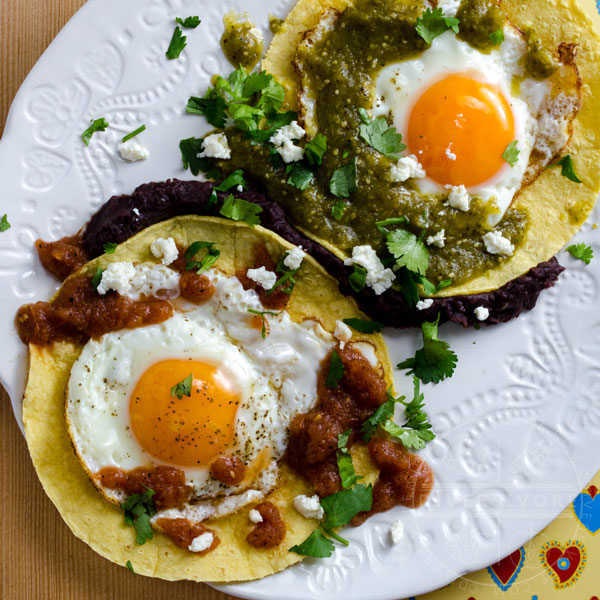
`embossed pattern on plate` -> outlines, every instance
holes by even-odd
[[[600,468],[597,449],[600,439],[600,259],[586,266],[565,254],[562,258],[568,269],[555,289],[543,293],[537,308],[510,324],[478,331],[446,326],[441,331],[460,357],[455,377],[439,386],[425,386],[430,416],[438,437],[423,453],[436,473],[436,486],[427,504],[417,511],[399,509],[374,517],[360,528],[346,531],[351,543],[328,559],[308,561],[261,581],[218,587],[224,591],[247,598],[305,600],[312,598],[389,600],[420,594],[445,585],[458,576],[486,566],[511,553],[553,520]],[[59,35],[30,74],[13,103],[0,149],[3,206],[13,227],[0,236],[0,322],[5,332],[0,378],[11,396],[17,421],[21,424],[21,401],[28,357],[14,330],[14,314],[21,303],[50,297],[59,285],[40,266],[33,247],[35,238],[55,239],[75,232],[110,195],[127,192],[143,182],[190,175],[182,170],[177,142],[182,138],[201,135],[208,127],[202,119],[184,114],[188,96],[204,92],[213,73],[229,71],[218,45],[222,16],[227,10],[247,11],[267,33],[268,13],[284,16],[292,0],[278,2],[229,0],[220,3],[196,0],[89,0]],[[178,62],[163,59],[177,15],[201,14],[202,27],[188,33],[188,46]],[[139,139],[152,151],[149,161],[129,165],[117,155],[118,139],[143,122],[148,128]],[[417,331],[386,333],[394,363],[404,359],[420,345]],[[79,136],[91,119],[105,117],[112,127],[95,135],[89,148],[84,147]],[[600,235],[591,227],[600,217],[597,207],[576,239],[591,244],[600,257]],[[389,525],[399,518],[406,528],[403,543],[393,547],[389,538]],[[409,381],[398,374],[397,388],[408,389]]]

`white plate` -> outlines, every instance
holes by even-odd
[[[352,545],[336,551],[331,559],[312,560],[257,582],[218,587],[229,593],[248,598],[281,599],[389,599],[425,593],[449,583],[458,576],[484,567],[511,553],[553,520],[598,470],[600,431],[600,252],[599,235],[590,225],[598,220],[598,208],[576,239],[593,245],[597,258],[588,267],[566,255],[561,258],[568,268],[555,288],[542,294],[537,309],[508,324],[474,331],[446,325],[441,331],[460,358],[454,378],[438,386],[425,386],[428,410],[438,437],[422,454],[435,470],[436,486],[427,504],[418,510],[399,509],[373,517],[363,527],[346,531]],[[231,8],[249,11],[255,22],[267,29],[268,14],[285,15],[291,1],[253,0],[251,10],[243,0],[218,2],[174,0],[90,0],[71,20],[33,69],[14,101],[0,148],[1,213],[7,212],[13,228],[0,235],[0,326],[4,334],[0,379],[9,392],[20,427],[27,355],[14,330],[14,315],[20,304],[50,297],[59,284],[40,267],[33,245],[35,238],[53,240],[76,232],[96,209],[113,194],[128,193],[145,181],[191,176],[182,170],[178,144],[181,138],[201,135],[208,127],[202,118],[185,115],[187,97],[205,92],[212,74],[230,71],[219,47],[222,15]],[[118,138],[142,123],[149,129],[138,138],[151,149],[151,159],[134,165],[122,162],[116,152]],[[179,61],[165,61],[164,53],[173,30],[175,16],[201,15],[202,26],[187,33],[188,45]],[[394,362],[407,358],[418,345],[418,331],[391,332],[386,335]],[[95,135],[89,148],[85,148],[80,137],[92,118],[106,117],[111,129]],[[389,540],[389,525],[399,518],[405,524],[405,542],[393,547]],[[408,386],[400,374],[399,388]]]

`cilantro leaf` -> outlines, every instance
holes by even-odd
[[[204,172],[209,179],[217,179],[221,177],[221,172],[213,163],[211,159],[203,157],[201,158],[197,156],[203,150],[203,139],[191,137],[187,139],[181,140],[179,145],[182,156],[182,160],[184,169],[190,169],[194,175],[198,175],[200,171]]]
[[[514,140],[508,145],[506,149],[502,155],[502,157],[512,168],[516,165],[519,159],[520,152],[518,149],[518,141]]]
[[[130,560],[129,559],[126,563],[126,567],[132,572],[130,573],[136,574],[132,564]]]
[[[583,243],[578,244],[569,246],[567,250],[572,256],[578,259],[583,261],[588,266],[593,258],[593,249],[589,246]]]
[[[402,293],[406,301],[410,308],[414,308],[420,299],[418,285],[421,281],[421,276],[405,268],[400,268],[396,273],[396,279],[400,287]]]
[[[423,285],[426,296],[431,296],[448,287],[453,283],[452,279],[447,279],[443,280],[436,284],[433,283],[426,278],[422,276],[420,283]]]
[[[414,234],[405,230],[399,229],[387,234],[386,239],[387,248],[396,260],[395,264],[396,268],[405,267],[409,270],[420,275],[424,276],[429,266],[429,252],[426,246],[421,239],[417,238]]]
[[[201,21],[199,16],[190,16],[184,19],[177,17],[176,22],[185,28],[194,29],[199,26]]]
[[[262,207],[257,204],[238,198],[234,198],[234,196],[230,194],[225,199],[219,212],[221,215],[236,221],[242,221],[252,226],[260,224],[260,218],[258,215],[263,211]]]
[[[497,46],[501,45],[504,41],[505,37],[503,29],[499,29],[489,34],[489,38],[493,45]]]
[[[336,169],[330,181],[330,192],[335,196],[339,198],[347,198],[357,190],[356,175],[356,160],[351,160],[351,161]]]
[[[402,135],[397,133],[395,127],[389,125],[387,121],[384,117],[379,117],[371,122],[365,122],[366,111],[362,108],[361,117],[363,121],[359,128],[360,137],[369,145],[382,154],[390,158],[395,160],[399,158],[399,153],[406,149],[406,145],[402,143]]]
[[[350,429],[338,435],[338,448],[336,456],[338,468],[343,488],[346,489],[351,489],[358,481],[364,477],[356,474],[353,464],[352,457],[349,452],[347,446],[350,434],[353,431]]]
[[[326,497],[321,500],[321,504],[326,514],[323,524],[323,529],[328,530],[345,525],[350,522],[353,517],[360,512],[371,510],[372,502],[372,485],[357,484],[352,489],[346,489]]]
[[[272,76],[263,71],[250,74],[244,83],[242,90],[243,96],[248,98],[268,87],[273,78]]]
[[[186,270],[193,270],[197,269],[197,273],[199,274],[211,268],[217,261],[220,256],[220,251],[214,247],[214,243],[205,241],[194,241],[187,249],[185,254],[186,262]],[[200,262],[192,260],[200,250],[206,248],[207,252],[201,260]]]
[[[353,272],[348,278],[350,286],[354,292],[358,293],[363,291],[366,286],[366,282],[367,272],[365,268],[359,265],[355,264],[353,266]]]
[[[186,112],[190,114],[199,114],[205,116],[209,124],[222,130],[225,126],[227,117],[227,103],[222,97],[211,94],[211,90],[202,98],[192,96],[189,98],[186,109]]]
[[[150,518],[157,512],[152,498],[156,492],[148,488],[143,494],[133,494],[126,499],[120,506],[124,512],[124,517],[125,523],[134,526],[136,533],[136,540],[137,544],[142,545],[148,540],[153,539],[153,532],[150,523]]]
[[[388,390],[388,401],[378,407],[374,413],[362,424],[360,432],[361,431],[363,441],[369,442],[377,429],[379,425],[389,420],[393,417],[396,403],[404,401],[404,396],[397,398],[393,397],[390,390]]]
[[[219,185],[214,188],[217,191],[225,192],[229,190],[233,187],[242,186],[245,190],[247,187],[247,183],[243,176],[243,170],[239,169],[229,174]]]
[[[4,214],[1,219],[0,222],[0,232],[3,232],[8,230],[11,226],[8,220],[7,214]]]
[[[308,538],[302,544],[293,546],[290,551],[301,555],[319,558],[325,558],[331,556],[334,550],[334,544],[325,534],[323,530],[319,528],[312,532]]]
[[[109,127],[109,123],[107,122],[105,118],[100,118],[92,121],[90,126],[84,131],[82,135],[82,139],[85,145],[89,146],[92,137],[95,133],[101,131],[105,131]]]
[[[122,138],[122,142],[124,143],[135,137],[141,133],[146,130],[146,126],[147,125],[143,124],[135,130],[130,133],[126,135]]]
[[[185,396],[191,397],[191,391],[193,380],[193,375],[191,372],[190,375],[175,385],[171,389],[171,396],[177,396],[177,398],[181,400]]]
[[[582,180],[576,175],[572,158],[570,155],[566,155],[557,162],[549,166],[551,167],[558,166],[562,166],[561,175],[576,183],[582,183]]]
[[[311,166],[320,166],[324,155],[327,150],[327,137],[319,133],[309,142],[305,146],[305,155],[308,161]]]
[[[300,268],[296,269],[289,269],[284,265],[285,256],[279,262],[275,270],[282,275],[268,292],[269,295],[279,288],[282,288],[282,291],[287,294],[291,294],[295,286],[296,282],[294,277]]]
[[[452,17],[444,17],[442,8],[437,8],[432,11],[428,8],[417,20],[416,31],[429,45],[437,37],[449,29],[452,29],[455,33],[459,33],[459,19]]]
[[[262,108],[265,113],[279,110],[282,106],[285,95],[285,90],[271,75],[267,75],[270,79],[268,84],[265,88],[261,90],[261,96],[257,103],[257,107]]]
[[[300,190],[304,190],[313,182],[314,178],[313,172],[301,162],[297,162],[286,166],[286,174],[290,175],[287,181],[288,184]]]
[[[337,387],[344,375],[345,369],[341,359],[338,353],[334,349],[331,354],[331,358],[330,365],[328,375],[326,381],[326,386],[332,388]]]
[[[254,107],[249,104],[229,104],[229,114],[234,121],[235,127],[244,131],[253,131],[258,129],[258,122],[264,117],[264,113],[262,109]]]
[[[339,199],[334,202],[331,211],[332,215],[337,221],[341,220],[344,214],[347,207],[347,202],[343,200]]]
[[[272,316],[277,316],[279,313],[267,311],[259,311],[252,309],[248,309],[249,313],[262,317],[262,329],[261,331],[262,339],[266,339],[268,321],[267,323],[266,317],[267,315]]]
[[[384,326],[382,323],[375,321],[365,320],[354,318],[343,319],[343,322],[357,331],[362,333],[369,334],[381,332]]]
[[[103,249],[104,253],[109,254],[113,254],[115,251],[118,245],[117,243],[108,242],[103,244]]]
[[[413,374],[417,377],[424,383],[438,383],[448,377],[452,376],[458,359],[456,355],[450,348],[448,343],[438,338],[438,326],[440,318],[439,312],[435,322],[423,322],[422,327],[423,340],[424,346],[417,351],[414,358],[409,358],[396,366],[400,369],[410,369],[409,374]]]
[[[92,279],[91,280],[91,284],[96,291],[101,281],[104,270],[102,268],[98,267],[97,267],[96,271]]]
[[[297,119],[297,112],[293,111],[281,112],[283,113],[277,112],[266,114],[266,121],[267,129],[254,129],[246,132],[247,137],[260,144],[264,144],[268,142],[273,135],[282,127],[289,124],[293,121]],[[273,149],[278,160],[278,163],[281,162],[281,158],[277,151]]]
[[[380,232],[385,235],[389,233],[388,226],[393,225],[399,225],[408,224],[409,220],[405,217],[398,217],[394,218],[390,218],[382,221],[376,222],[376,226]]]
[[[174,31],[173,35],[168,48],[166,52],[166,57],[170,60],[177,59],[187,44],[187,40],[186,36],[184,36],[181,28],[177,26]]]

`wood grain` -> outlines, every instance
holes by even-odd
[[[0,545],[0,599],[5,600],[115,600],[120,599],[169,600],[226,600],[232,597],[216,592],[206,585],[189,582],[167,582],[133,575],[126,569],[115,565],[97,555],[86,545],[73,536],[44,492],[34,472],[25,442],[13,418],[10,401],[4,390],[0,390],[0,526],[2,538]],[[84,0],[0,0],[0,133],[4,130],[5,119],[11,102],[20,85],[41,54],[75,11],[83,4]]]

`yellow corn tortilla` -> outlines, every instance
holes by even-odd
[[[246,543],[246,535],[254,526],[248,519],[249,506],[230,516],[205,522],[222,540],[216,549],[203,557],[178,547],[165,535],[155,532],[153,540],[137,546],[133,527],[124,524],[123,513],[117,506],[106,501],[87,477],[72,448],[64,418],[65,395],[71,368],[84,346],[66,342],[58,342],[48,348],[30,345],[30,370],[23,408],[23,416],[27,441],[34,465],[43,486],[72,532],[105,558],[122,565],[130,560],[136,573],[171,580],[186,579],[200,581],[225,582],[256,579],[272,574],[302,559],[299,555],[289,552],[289,548],[302,542],[315,528],[317,522],[302,517],[292,506],[294,496],[313,492],[306,483],[283,465],[280,486],[266,498],[278,507],[288,531],[280,547],[268,550],[257,550]],[[79,270],[91,277],[97,269],[117,261],[156,261],[148,249],[155,238],[172,236],[179,245],[185,247],[197,240],[213,241],[222,253],[216,266],[228,274],[252,266],[255,243],[264,243],[276,260],[293,246],[275,234],[262,228],[211,217],[188,216],[177,217],[148,228],[118,247],[114,254],[101,256]],[[335,280],[308,255],[303,262],[287,309],[294,322],[316,317],[328,331],[334,331],[336,318],[364,318],[353,300],[340,294]],[[375,347],[387,381],[392,382],[392,369],[383,338],[380,334],[368,335],[355,333],[352,341],[367,341]],[[353,450],[357,471],[367,475],[367,481],[374,481],[376,471],[363,447]]]
[[[573,138],[567,150],[573,159],[576,172],[583,183],[577,184],[562,176],[560,168],[547,169],[540,177],[517,196],[513,205],[524,208],[529,212],[531,225],[525,235],[524,241],[511,258],[505,261],[498,267],[459,285],[447,287],[439,296],[471,294],[495,290],[538,264],[551,258],[567,243],[585,221],[596,201],[600,187],[600,78],[597,73],[600,62],[600,38],[583,9],[576,0],[502,0],[501,5],[513,24],[521,28],[533,26],[545,47],[555,49],[561,41],[578,45],[577,64],[583,83],[583,108],[575,120]],[[272,41],[262,67],[280,81],[286,90],[287,109],[297,107],[298,79],[291,64],[304,34],[316,26],[323,11],[328,8],[340,10],[352,4],[352,0],[299,0]],[[310,235],[342,259],[347,256],[329,243]]]

